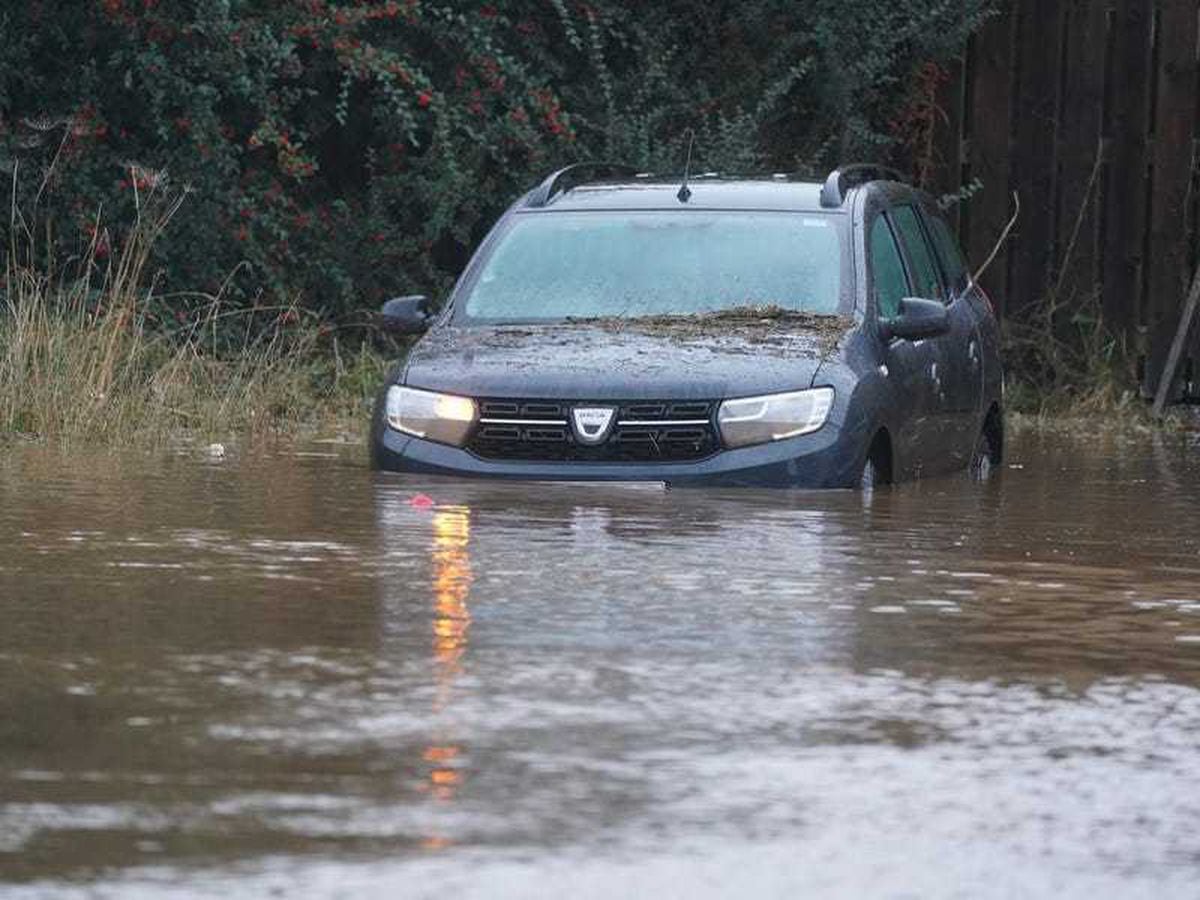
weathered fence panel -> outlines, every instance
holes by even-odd
[[[1055,144],[1059,112],[1059,53],[1061,49],[1061,3],[1057,0],[1019,0],[1017,37],[1019,70],[1017,79],[1015,143],[1012,149],[1014,187],[1020,199],[1022,211],[1015,233],[1021,252],[1011,257],[1008,307],[1015,315],[1047,295],[1054,250],[1055,206]]]
[[[1145,320],[1149,330],[1146,384],[1155,388],[1170,347],[1189,282],[1188,197],[1193,165],[1193,137],[1195,129],[1196,104],[1197,0],[1161,0],[1155,24],[1156,90],[1152,121],[1153,147],[1153,166],[1151,174],[1150,239],[1146,262]]]
[[[1010,155],[1015,39],[1015,17],[1011,10],[1004,10],[971,43],[964,72],[971,87],[966,119],[970,124],[969,179],[979,179],[983,188],[969,201],[964,218],[968,224],[963,243],[974,266],[982,265],[1011,215],[1010,184]],[[1008,256],[1003,247],[1001,253],[984,274],[983,284],[1001,314],[1007,310],[1008,286]]]
[[[1059,326],[1098,316],[1145,362],[1144,393],[1152,396],[1173,338],[1199,251],[1196,146],[1200,146],[1200,0],[1009,0],[973,40],[962,58],[948,67],[949,80],[938,93],[947,107],[936,141],[938,156],[929,187],[948,194],[979,180],[983,186],[954,214],[960,236],[974,266],[987,258],[1012,211],[1012,193],[1018,194],[1021,210],[1018,226],[984,276],[984,285],[1003,316],[1023,316],[1054,303]],[[1185,388],[1200,395],[1200,336],[1190,343]]]
[[[1094,304],[1098,301],[1097,288],[1101,283],[1099,264],[1100,217],[1098,207],[1102,199],[1104,167],[1103,139],[1109,14],[1105,4],[1086,0],[1072,0],[1064,20],[1064,49],[1060,65],[1062,76],[1062,124],[1058,144],[1056,205],[1057,211],[1056,261],[1053,286],[1056,302],[1079,306]]]
[[[1140,272],[1145,230],[1146,170],[1146,137],[1149,114],[1149,50],[1152,20],[1151,0],[1118,0],[1111,23],[1112,58],[1106,75],[1110,82],[1111,104],[1105,130],[1108,146],[1103,229],[1105,237],[1101,291],[1103,299],[1102,310],[1106,323],[1128,338],[1135,337],[1134,330],[1140,322],[1141,288]]]

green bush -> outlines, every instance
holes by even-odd
[[[823,168],[839,159],[880,157],[899,136],[895,123],[920,69],[957,51],[986,13],[986,0],[897,0],[716,3],[531,0],[441,4],[404,0],[29,0],[0,13],[0,165],[6,204],[24,217],[0,224],[6,247],[23,228],[47,229],[56,260],[78,263],[81,253],[117,253],[109,234],[125,233],[148,189],[187,189],[186,207],[154,250],[159,318],[187,317],[190,304],[218,291],[244,305],[299,301],[316,314],[349,326],[389,294],[444,291],[489,223],[513,197],[551,169],[584,158],[618,159],[661,172],[681,169],[684,131],[696,129],[696,167],[729,170]]]

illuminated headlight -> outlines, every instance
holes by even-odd
[[[723,401],[718,413],[718,423],[722,438],[728,447],[738,447],[774,441],[810,433],[818,430],[824,425],[833,403],[834,393],[832,388],[825,387],[808,390]]]
[[[442,443],[460,446],[464,444],[476,419],[477,411],[475,401],[466,397],[436,393],[394,385],[388,389],[386,400],[386,417],[390,427],[407,434]]]

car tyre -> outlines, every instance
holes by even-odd
[[[859,487],[862,492],[867,493],[872,492],[876,488],[890,483],[890,468],[888,464],[890,457],[885,439],[881,435],[877,437],[868,453],[861,472],[859,482]]]
[[[991,429],[985,428],[980,433],[975,446],[968,469],[968,473],[971,480],[980,483],[986,483],[993,479],[997,471],[996,459],[997,454]]]
[[[860,490],[865,493],[872,492],[880,482],[880,477],[877,466],[873,460],[869,458],[865,462],[860,479]]]

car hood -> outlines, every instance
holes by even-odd
[[[536,326],[438,326],[423,338],[411,351],[403,379],[410,386],[471,396],[583,400],[652,399],[715,399],[808,388],[822,361],[835,351],[850,324],[840,319],[841,326],[826,325],[818,330],[743,329],[733,334],[698,333],[680,329],[646,330],[579,324]]]

